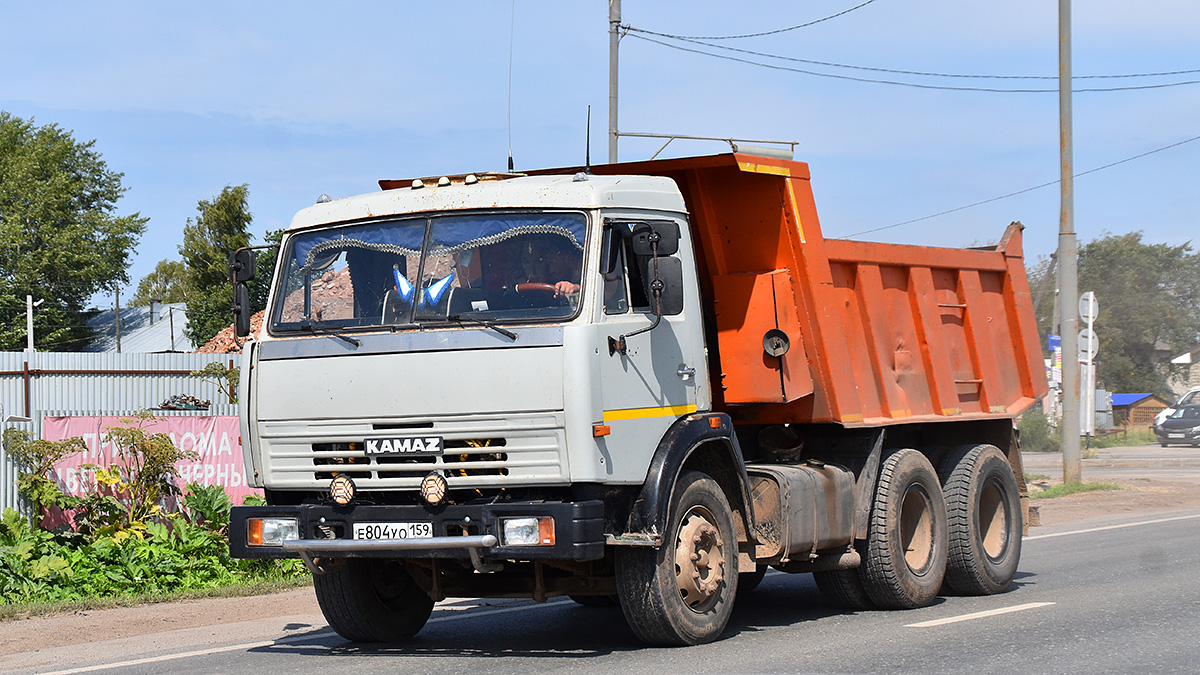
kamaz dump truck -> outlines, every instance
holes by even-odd
[[[962,594],[994,594],[1008,590],[1018,568],[1026,495],[1013,419],[1045,394],[1046,382],[1022,256],[1020,224],[1011,225],[994,248],[965,250],[833,240],[822,237],[805,163],[736,153],[517,174],[476,174],[381,182],[381,192],[315,203],[297,214],[282,241],[263,328],[245,347],[240,385],[241,433],[248,481],[264,489],[267,506],[235,507],[230,528],[232,555],[255,558],[300,557],[312,571],[319,605],[332,628],[351,641],[397,641],[420,631],[436,601],[449,597],[570,597],[582,604],[619,604],[634,634],[651,644],[690,645],[719,637],[738,595],[752,590],[768,569],[811,574],[831,601],[853,608],[912,608],[928,605],[943,588]],[[231,255],[239,333],[249,332],[246,286],[254,271],[252,251]]]

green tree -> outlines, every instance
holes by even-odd
[[[1096,359],[1098,385],[1114,392],[1152,392],[1171,398],[1166,382],[1172,373],[1164,358],[1194,347],[1200,338],[1200,256],[1188,245],[1144,244],[1142,231],[1119,235],[1107,233],[1079,248],[1079,292],[1093,291],[1101,309],[1094,325],[1101,344]],[[1048,291],[1037,308],[1039,328],[1043,336],[1051,330],[1055,280],[1050,278]],[[1040,260],[1030,271],[1030,286],[1035,291],[1050,270],[1049,260]],[[1063,311],[1076,312],[1077,299],[1063,299]]]
[[[152,299],[165,303],[186,302],[186,268],[182,262],[171,260],[162,260],[156,266],[154,271],[142,278],[130,303],[133,307],[149,305]]]
[[[46,302],[34,312],[35,343],[66,350],[81,344],[92,335],[84,325],[84,306],[94,294],[128,282],[128,260],[149,220],[138,215],[117,216],[114,207],[127,188],[121,187],[122,174],[110,170],[94,147],[95,141],[79,142],[55,124],[39,126],[0,110],[0,309],[0,350],[21,349],[26,343],[26,329],[22,311],[27,293]]]
[[[249,224],[253,221],[247,205],[248,185],[227,186],[211,201],[201,200],[198,205],[198,215],[185,224],[183,242],[179,249],[186,271],[187,310],[188,320],[187,336],[195,345],[202,345],[231,322],[232,290],[228,269],[229,254],[236,249],[250,244]]]

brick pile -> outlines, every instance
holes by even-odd
[[[232,324],[222,330],[203,346],[196,350],[196,353],[241,353],[240,349],[235,341],[235,328]],[[251,337],[240,339],[244,343],[258,333],[262,326],[265,314],[265,309],[253,315],[251,319]]]

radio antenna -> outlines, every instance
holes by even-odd
[[[585,173],[590,173],[590,113],[591,107],[589,103],[587,107],[587,118],[585,134]]]
[[[510,23],[510,46],[508,80],[508,162],[507,166],[510,173],[514,172],[514,163],[512,149],[512,83],[513,61],[513,50],[515,26],[515,0],[512,0],[511,6]]]

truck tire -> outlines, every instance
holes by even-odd
[[[867,595],[879,608],[908,609],[926,606],[934,600],[944,580],[948,554],[946,509],[941,487],[933,467],[924,455],[913,449],[900,449],[886,458],[881,468],[867,532],[864,561],[859,573]]]
[[[813,578],[818,588],[827,599],[836,606],[852,610],[863,610],[872,609],[876,607],[867,593],[858,569],[849,569],[819,571],[813,572]]]
[[[948,518],[949,552],[946,583],[955,592],[965,595],[988,595],[1003,592],[1010,587],[1017,571],[1021,551],[1022,515],[1019,490],[1013,470],[1002,452],[993,445],[958,446],[943,460],[941,475]]]
[[[743,597],[754,591],[760,584],[769,568],[769,566],[764,564],[758,563],[754,572],[740,572],[738,575],[738,580],[737,597]]]
[[[324,574],[314,575],[314,586],[319,605],[331,628],[347,640],[358,642],[393,642],[406,639],[417,633],[426,623],[435,603],[412,579],[400,563],[385,560],[350,558]]]
[[[695,645],[715,640],[723,631],[731,614],[738,584],[738,556],[732,512],[724,494],[716,482],[703,473],[690,471],[680,475],[673,491],[663,545],[657,549],[638,547],[619,547],[616,551],[616,582],[621,606],[630,627],[641,640],[651,644],[673,646]]]

